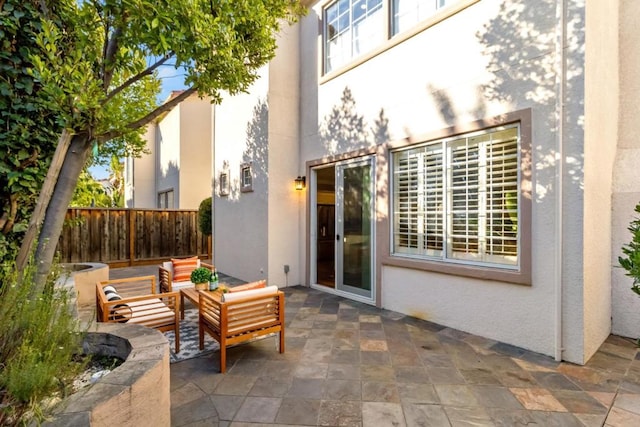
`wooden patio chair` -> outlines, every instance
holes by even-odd
[[[281,354],[285,352],[284,325],[285,302],[284,293],[275,286],[269,286],[265,288],[248,290],[231,294],[224,294],[201,291],[199,293],[199,339],[200,349],[204,349],[204,333],[211,335],[220,345],[220,373],[226,373],[226,347],[249,341],[262,336],[279,333],[279,350]]]
[[[160,292],[168,292],[177,291],[182,288],[187,287],[193,287],[194,285],[190,280],[190,274],[196,267],[204,267],[214,271],[214,265],[203,262],[195,256],[190,258],[174,259],[162,263],[159,267],[158,277],[159,277]]]
[[[157,293],[155,276],[151,275],[121,279],[103,281],[96,283],[96,305],[97,311],[96,316],[98,322],[111,322],[140,324],[163,332],[173,330],[175,334],[175,350],[177,354],[180,350],[179,317],[179,307],[180,301],[179,292],[173,292]]]

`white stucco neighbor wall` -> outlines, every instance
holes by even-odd
[[[297,176],[305,174],[304,168],[299,168],[299,41],[298,28],[285,26],[277,37],[278,47],[275,58],[269,63],[269,87],[268,102],[269,106],[268,127],[268,243],[268,282],[280,286],[294,285],[302,283],[304,268],[304,251],[300,250],[300,246],[304,240],[301,204],[304,200],[307,191],[295,191],[294,180]],[[284,265],[289,266],[289,272],[285,274]]]
[[[384,265],[381,270],[381,305],[386,308],[553,356],[557,348],[555,336],[560,325],[556,317],[557,263],[562,263],[563,311],[563,341],[571,345],[563,358],[583,364],[586,343],[590,349],[597,344],[604,329],[602,319],[606,309],[585,316],[583,301],[584,256],[583,248],[584,98],[584,54],[582,50],[584,13],[581,1],[566,1],[571,29],[577,26],[577,32],[568,34],[567,46],[559,47],[558,8],[564,3],[555,0],[521,1],[480,1],[409,39],[328,80],[318,77],[318,17],[322,15],[321,1],[301,23],[302,50],[301,69],[301,162],[316,160],[379,143],[369,131],[381,114],[389,121],[383,130],[391,142],[520,110],[530,109],[532,116],[532,231],[532,285],[528,286],[459,277]],[[332,110],[343,108],[354,117],[362,117],[365,124],[356,138],[335,140],[323,130]],[[559,138],[558,99],[561,83],[565,89],[564,133]],[[558,180],[556,159],[559,143],[564,155],[562,180]],[[595,278],[586,291],[588,298],[599,298],[602,293]],[[561,52],[567,50],[567,81],[561,82]],[[354,103],[348,105],[340,99],[349,92]],[[558,241],[559,220],[563,224],[562,246]],[[562,211],[559,204],[558,182],[562,187]],[[586,327],[593,328],[593,338],[584,336]],[[601,277],[602,264],[594,266]],[[589,199],[589,206],[597,201]]]
[[[212,107],[209,98],[201,99],[194,95],[180,104],[180,165],[179,172],[180,178],[179,185],[180,189],[179,193],[180,197],[176,202],[176,208],[185,209],[197,209],[203,199],[210,197],[212,193],[211,184],[211,144],[212,136],[211,115]]]
[[[156,180],[156,193],[172,189],[174,190],[174,204],[177,205],[180,197],[180,190],[179,186],[180,178],[180,116],[181,106],[179,103],[176,107],[169,111],[165,117],[157,124],[156,133]]]
[[[640,123],[637,118],[637,114],[640,109],[640,53],[640,34],[637,30],[637,17],[640,13],[640,2],[629,0],[619,1],[619,35],[618,56],[619,72],[618,76],[620,89],[617,93],[619,126],[619,132],[617,136],[617,150],[613,179],[613,212],[612,265],[613,333],[637,339],[640,335],[640,298],[630,290],[634,280],[625,276],[625,271],[618,266],[618,256],[622,255],[621,248],[632,240],[631,234],[627,229],[631,221],[639,216],[633,209],[640,201],[640,182],[638,178],[638,166],[640,162]],[[615,135],[610,135],[610,140],[614,140]]]
[[[216,185],[214,203],[214,263],[219,270],[238,278],[248,281],[268,278],[268,170],[269,107],[267,101],[269,78],[268,65],[260,69],[260,78],[249,88],[248,93],[225,97],[220,105],[216,106],[214,116],[214,180]],[[253,174],[253,191],[245,194],[240,191],[240,168],[242,163],[252,162]],[[230,183],[230,195],[220,196],[219,177],[222,171],[227,171]]]

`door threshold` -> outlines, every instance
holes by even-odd
[[[370,305],[375,306],[375,301],[371,299],[356,295],[352,293],[337,290],[326,286],[321,284],[311,284],[310,287],[317,290],[327,293],[343,297],[347,299],[352,300],[366,304]]]

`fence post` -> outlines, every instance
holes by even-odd
[[[134,265],[135,255],[135,210],[133,209],[128,210],[129,218],[129,265],[132,266]]]

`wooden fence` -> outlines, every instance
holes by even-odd
[[[204,259],[211,259],[211,238],[201,233],[197,223],[198,210],[180,210],[77,208],[70,208],[67,212],[65,223],[58,245],[60,256],[60,262],[66,263],[89,262],[102,262],[114,267],[152,264],[174,257],[198,256]]]

